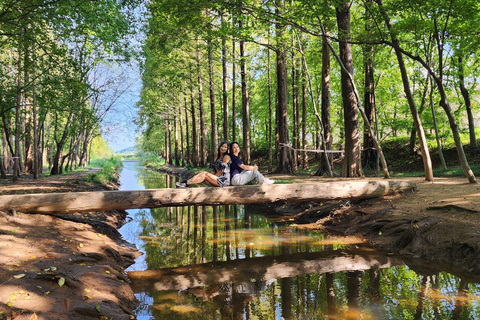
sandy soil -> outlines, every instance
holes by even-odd
[[[134,319],[133,311],[137,302],[127,280],[124,269],[133,263],[135,258],[139,255],[138,251],[122,240],[117,231],[124,221],[126,213],[121,211],[95,212],[79,215],[64,215],[58,216],[20,213],[0,212],[0,319]],[[84,172],[71,175],[65,175],[36,180],[25,178],[14,184],[9,184],[5,181],[0,182],[0,194],[82,191],[103,189],[85,182],[81,179],[90,172]]]
[[[0,212],[0,319],[134,319],[133,310],[137,303],[124,272],[139,254],[137,250],[124,243],[116,230],[124,223],[125,212],[115,211],[56,216],[35,214]],[[308,204],[292,208],[288,214],[307,227],[322,228],[335,232],[361,235],[376,247],[399,251],[404,254],[440,260],[448,260],[469,271],[480,273],[479,253],[480,247],[480,185],[469,184],[465,178],[437,178],[434,183],[425,183],[422,178],[404,179],[417,182],[417,191],[364,201],[327,204]],[[15,184],[0,181],[0,194],[96,190],[96,186],[84,182],[82,178],[86,173],[37,180],[23,179]],[[327,181],[323,178],[275,175],[271,178],[292,179],[298,181]]]

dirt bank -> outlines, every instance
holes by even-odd
[[[117,230],[125,221],[126,211],[109,211],[55,216],[51,215],[0,212],[0,319],[134,319],[133,311],[137,302],[127,280],[124,269],[133,263],[139,252],[121,239]],[[0,185],[0,194],[105,190],[82,180],[89,172],[84,172],[71,175],[64,175],[35,180],[24,178],[14,184],[1,180]]]
[[[405,178],[417,183],[417,191],[387,196],[381,198],[355,202],[346,201],[331,203],[297,205],[297,209],[286,206],[284,210],[294,216],[294,220],[298,223],[313,228],[319,228],[346,235],[361,235],[375,247],[407,255],[440,261],[447,261],[467,271],[480,274],[480,185],[468,183],[467,178],[436,178],[433,183],[424,182],[424,178]],[[306,177],[297,177],[296,180],[303,181],[311,179]]]

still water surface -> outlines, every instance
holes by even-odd
[[[190,206],[186,207],[128,210],[130,220],[120,231],[126,240],[136,245],[144,254],[127,270],[143,276],[142,271],[151,270],[143,281],[133,281],[132,287],[141,304],[135,312],[139,320],[179,319],[447,319],[480,319],[480,295],[479,276],[458,274],[453,268],[406,257],[400,257],[373,251],[354,237],[335,237],[289,225],[277,223],[262,214],[261,209],[242,206]],[[122,190],[174,187],[175,179],[164,174],[145,169],[132,162],[125,162],[120,178]]]

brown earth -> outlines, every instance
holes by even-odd
[[[133,263],[135,258],[139,255],[138,251],[122,240],[117,230],[125,221],[126,215],[125,211],[93,212],[85,214],[48,215],[4,212],[0,212],[0,319],[134,319],[133,310],[138,304],[129,285],[124,269]],[[83,191],[102,190],[106,189],[82,180],[90,171],[66,175],[62,175],[35,180],[25,177],[14,184],[4,180],[0,180],[0,194]]]
[[[306,227],[325,229],[329,231],[346,235],[361,235],[374,247],[396,252],[413,258],[420,257],[440,262],[447,262],[468,272],[480,275],[480,184],[470,184],[467,179],[462,177],[436,178],[434,182],[425,182],[423,178],[409,178],[395,179],[412,181],[417,184],[417,189],[413,192],[385,196],[379,199],[374,199],[359,201],[346,201],[318,204],[309,204],[300,208],[292,209],[287,206],[284,210],[294,212],[294,220]],[[303,181],[312,179],[305,177],[299,177],[295,180]]]
[[[48,215],[0,212],[0,319],[134,319],[133,311],[137,302],[129,285],[124,270],[139,255],[138,251],[123,241],[116,230],[125,222],[125,212],[114,211],[71,215]],[[404,254],[442,261],[449,261],[469,271],[480,273],[479,253],[480,249],[480,185],[471,184],[464,178],[437,178],[434,183],[425,183],[422,178],[403,178],[417,183],[417,191],[357,202],[313,203],[276,208],[277,213],[287,214],[289,219],[308,227],[326,229],[337,233],[361,235],[376,247],[400,252]],[[81,180],[88,172],[51,177],[39,180],[23,179],[16,183],[0,181],[0,194],[82,191],[98,190],[99,187]],[[326,181],[331,179],[306,176],[287,176],[273,175],[273,179],[290,179],[298,181]]]

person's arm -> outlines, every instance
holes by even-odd
[[[257,165],[251,166],[250,165],[246,165],[242,163],[239,167],[243,169],[244,170],[249,171],[258,170],[258,166]]]

